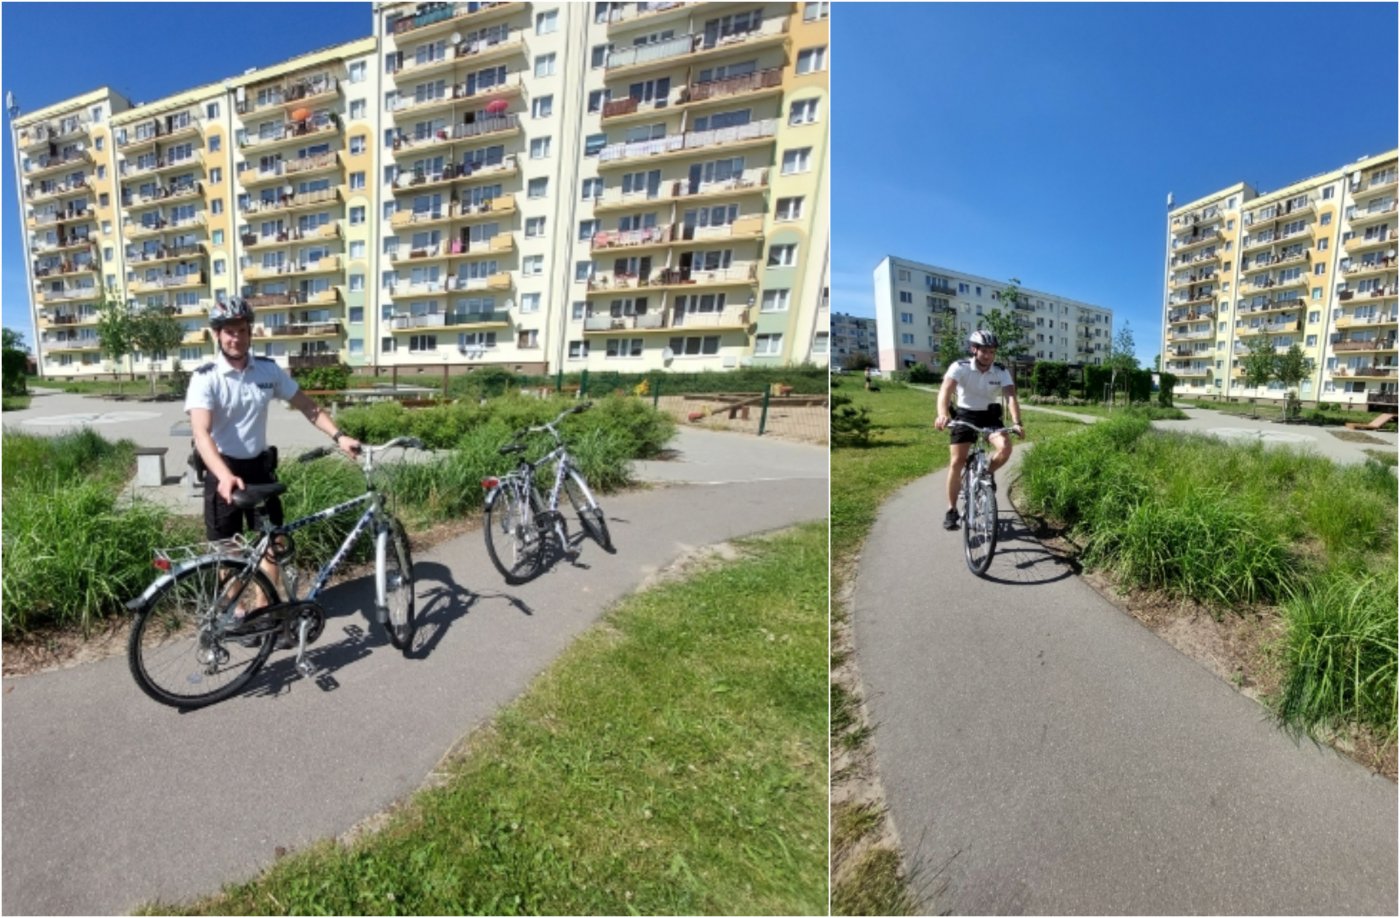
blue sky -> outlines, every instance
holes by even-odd
[[[0,8],[0,89],[13,93],[24,114],[105,86],[136,102],[151,102],[181,91],[239,75],[248,68],[268,66],[317,49],[365,37],[374,33],[371,3],[22,3],[6,0]],[[6,110],[0,185],[0,244],[4,326],[21,331],[32,349],[35,339],[30,317],[23,248],[23,216],[16,190],[10,118]]]
[[[1396,3],[1109,4],[837,4],[832,13],[833,246],[832,311],[873,316],[872,270],[890,254],[1022,285],[1114,309],[1116,330],[1129,321],[1140,361],[1147,365],[1160,351],[1167,193],[1181,204],[1242,180],[1263,193],[1397,146],[1397,7]]]

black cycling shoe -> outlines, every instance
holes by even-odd
[[[959,515],[956,509],[949,509],[945,515],[943,526],[944,530],[954,530],[958,529],[959,523]]]

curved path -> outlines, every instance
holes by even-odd
[[[366,616],[371,590],[360,580],[326,591],[327,629],[308,655],[320,669],[310,680],[295,676],[290,652],[277,652],[247,693],[201,711],[184,713],[150,702],[132,682],[124,655],[62,671],[3,680],[3,911],[7,914],[100,914],[126,912],[151,899],[180,900],[216,891],[222,883],[248,878],[273,861],[276,852],[342,833],[420,787],[455,741],[486,722],[604,612],[654,573],[696,547],[827,516],[826,450],[742,436],[682,430],[673,462],[641,464],[643,478],[671,480],[669,485],[603,499],[618,555],[609,555],[585,542],[576,568],[562,562],[530,584],[508,588],[490,565],[478,530],[416,556],[416,593],[423,624],[409,660],[392,649]]]
[[[1039,544],[1002,499],[1002,542],[985,579],[974,578],[963,563],[960,532],[942,531],[944,471],[909,484],[884,505],[863,550],[852,604],[856,651],[872,721],[878,768],[915,891],[926,914],[1397,914],[1397,796],[1395,784],[1323,747],[1290,738],[1271,724],[1263,709],[1118,610],[1079,579],[1072,564]]]

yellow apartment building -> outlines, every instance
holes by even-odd
[[[137,106],[107,88],[16,118],[16,166],[22,178],[38,361],[43,376],[79,376],[200,362],[214,353],[206,329],[209,304],[228,295],[248,296],[255,307],[254,350],[291,368],[342,361],[356,367],[462,371],[495,364],[519,372],[697,370],[827,361],[829,257],[828,7],[827,3],[436,3],[373,3],[373,35]],[[137,355],[123,368],[101,358],[95,323],[104,288],[122,302],[171,310],[188,331],[177,354]]]
[[[1397,396],[1397,297],[1396,226],[1397,153],[1394,149],[1262,195],[1246,184],[1236,184],[1171,210],[1168,214],[1163,368],[1177,377],[1176,392],[1184,396],[1283,400],[1284,388],[1276,382],[1256,389],[1244,385],[1244,360],[1262,336],[1279,354],[1298,344],[1310,362],[1311,372],[1298,388],[1302,401],[1393,411]]]

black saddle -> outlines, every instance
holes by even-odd
[[[275,483],[247,485],[241,490],[235,491],[231,494],[232,501],[235,505],[243,509],[252,509],[263,504],[271,498],[281,494],[287,490],[287,484],[280,482]]]

